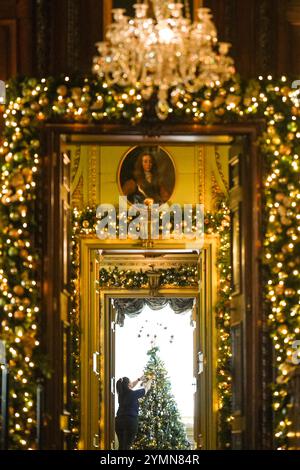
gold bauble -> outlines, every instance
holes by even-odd
[[[290,92],[291,91],[289,87],[285,86],[286,87],[282,87],[281,90],[280,89],[282,95],[284,96],[288,96]]]
[[[84,228],[88,228],[90,225],[88,220],[84,220],[82,223],[82,225]]]
[[[36,112],[40,110],[40,106],[38,102],[33,102],[32,104],[31,102],[30,108],[34,111]]]
[[[47,96],[46,95],[42,95],[39,100],[39,105],[43,107],[47,106],[49,104],[49,100]]]
[[[24,295],[25,290],[24,289],[22,286],[18,285],[13,288],[13,291],[16,295],[20,296]]]
[[[205,112],[209,112],[212,108],[213,107],[213,103],[209,100],[204,100],[201,104],[201,109],[205,111]]]
[[[25,314],[24,311],[18,310],[14,312],[14,317],[19,320],[21,320],[25,318]]]
[[[287,324],[283,324],[279,326],[277,330],[278,330],[278,332],[282,334],[287,334],[284,332],[288,331],[288,329],[286,325]]]
[[[10,198],[6,195],[2,197],[1,200],[2,204],[5,205],[9,205],[11,201],[11,198]]]
[[[290,155],[291,151],[291,147],[288,145],[281,145],[279,149],[280,153],[284,155]]]
[[[35,338],[29,334],[26,334],[24,335],[22,340],[24,345],[24,350],[25,354],[29,355],[29,357],[32,353],[32,351],[35,346]]]
[[[20,252],[20,256],[23,258],[27,258],[29,254],[27,250],[26,249],[22,249]]]
[[[283,200],[285,196],[285,194],[283,193],[277,193],[275,197],[276,201],[280,202],[283,201]]]
[[[34,149],[38,149],[40,147],[40,143],[39,140],[35,139],[33,140],[31,140],[30,143]]]
[[[25,117],[22,117],[20,121],[20,125],[23,127],[28,127],[30,123],[30,118],[27,116],[23,116]]]
[[[217,107],[221,106],[224,102],[225,101],[223,97],[216,97],[213,102],[213,106],[216,107]]]
[[[281,323],[283,323],[285,321],[285,317],[282,312],[277,312],[275,316],[276,316],[276,320]]]
[[[291,228],[287,230],[286,234],[290,237],[295,234],[294,228]]]
[[[281,141],[281,139],[277,136],[276,136],[272,138],[272,143],[275,145],[280,145]]]
[[[276,286],[275,291],[277,295],[282,295],[284,291],[284,287],[279,285],[280,286]]]
[[[292,221],[286,217],[281,217],[281,223],[286,226],[290,226],[292,223]]]
[[[16,142],[22,138],[22,133],[18,132],[17,132],[13,134],[12,137],[12,141],[15,142]]]
[[[215,113],[215,114],[219,116],[223,116],[225,114],[225,110],[222,108],[220,108],[216,110]]]
[[[267,133],[271,135],[275,135],[276,133],[275,127],[270,125],[269,127],[268,125],[267,132]]]
[[[31,182],[32,180],[32,178],[33,174],[31,169],[29,168],[26,168],[22,169],[22,174],[23,174],[25,178],[27,183]],[[23,183],[24,181],[22,177]]]
[[[19,234],[17,229],[14,229],[9,231],[9,236],[13,238],[18,238]]]
[[[45,120],[46,117],[44,113],[40,112],[37,114],[37,118],[40,122],[41,121]]]
[[[63,97],[67,95],[68,91],[67,87],[64,85],[59,85],[61,86],[57,87],[57,90],[56,90],[58,94],[59,95],[63,96]]]

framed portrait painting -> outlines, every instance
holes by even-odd
[[[128,201],[132,204],[144,204],[149,205],[154,204],[162,204],[169,201],[174,190],[175,184],[175,169],[173,161],[169,153],[160,146],[135,146],[127,151],[120,163],[118,173],[118,185],[121,194],[127,196]]]

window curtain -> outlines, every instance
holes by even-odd
[[[134,317],[141,313],[145,305],[147,305],[153,310],[160,310],[168,304],[174,312],[174,313],[179,314],[189,311],[193,308],[194,300],[193,298],[174,298],[156,297],[151,298],[120,298],[114,299],[114,306],[116,310],[116,323],[123,327],[124,324],[125,316]]]

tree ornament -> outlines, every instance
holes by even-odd
[[[26,315],[25,315],[24,311],[18,310],[17,309],[14,313],[14,318],[15,318],[19,320],[23,320],[24,319]]]
[[[201,109],[206,112],[209,112],[212,108],[213,107],[213,103],[209,100],[204,100],[201,104]]]
[[[19,252],[17,248],[15,247],[10,247],[8,250],[8,254],[10,257],[14,257],[18,255]]]
[[[49,104],[49,100],[46,94],[44,94],[40,96],[39,101],[39,105],[43,107],[47,106]]]
[[[21,251],[20,249],[20,256],[23,258],[27,258],[29,255],[28,251],[26,249],[22,249]]]
[[[30,104],[30,108],[36,113],[40,110],[40,106],[38,102],[33,102]],[[27,116],[26,119],[29,119]]]
[[[296,132],[298,129],[297,123],[293,121],[287,124],[287,129],[292,132]]]
[[[26,116],[24,116],[20,121],[20,125],[23,127],[28,127],[30,123],[30,118]]]
[[[68,88],[64,85],[59,85],[61,86],[58,86],[56,90],[58,95],[60,95],[64,97],[66,96],[68,92]]]

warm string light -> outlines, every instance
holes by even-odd
[[[11,82],[7,89],[7,102],[4,113],[5,125],[5,136],[0,146],[1,172],[0,192],[2,225],[0,254],[1,258],[0,298],[1,318],[1,338],[6,339],[8,344],[8,360],[15,381],[12,393],[10,412],[10,441],[13,448],[34,448],[35,420],[34,407],[28,405],[35,400],[34,393],[29,385],[35,372],[44,368],[38,360],[25,361],[25,357],[32,358],[39,345],[38,313],[39,294],[38,273],[39,253],[32,245],[32,234],[35,229],[35,215],[34,202],[37,194],[36,189],[39,164],[39,124],[49,118],[71,122],[125,121],[136,125],[145,116],[153,116],[155,112],[134,87],[126,87],[122,90],[108,87],[106,83],[85,78],[75,81],[67,76],[62,80],[47,78]],[[264,262],[268,276],[266,283],[267,314],[276,357],[276,378],[273,405],[275,411],[276,429],[275,434],[279,448],[287,448],[290,425],[288,395],[288,385],[295,366],[291,361],[294,340],[299,340],[299,290],[297,286],[299,259],[299,152],[297,143],[300,137],[299,120],[299,92],[290,87],[286,77],[276,80],[271,75],[243,84],[236,78],[212,89],[206,87],[193,95],[182,89],[173,91],[169,98],[169,122],[183,121],[209,124],[265,117],[268,125],[259,143],[268,169],[264,182],[266,206],[265,243]],[[229,292],[225,282],[224,292]]]

